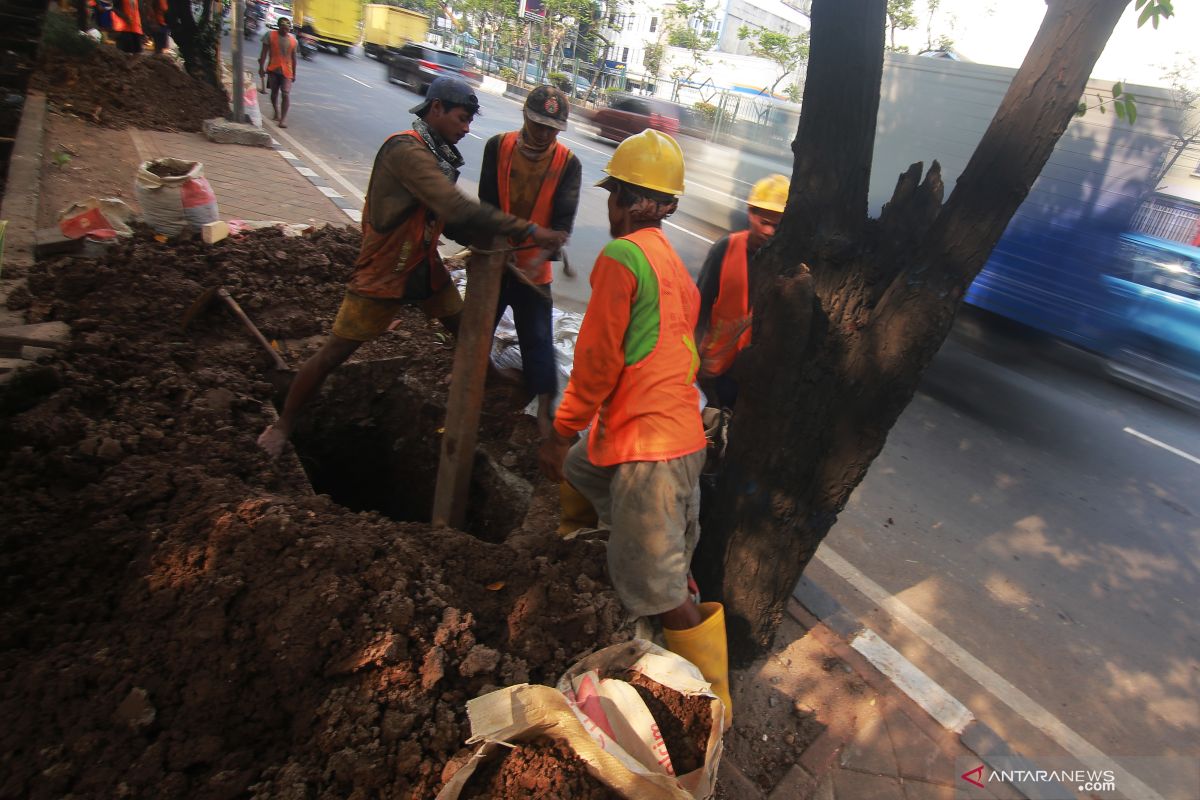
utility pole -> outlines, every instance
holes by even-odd
[[[232,71],[232,122],[241,123],[245,122],[244,98],[243,39],[243,28],[244,0],[233,0],[231,10]]]

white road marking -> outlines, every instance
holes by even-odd
[[[326,196],[330,198],[340,198],[344,196],[334,189],[330,187],[323,186],[319,186],[315,188],[317,188]]]
[[[1146,800],[1165,800],[1161,796],[1063,723],[1050,712],[975,657],[839,555],[827,544],[823,544],[816,557],[877,606],[888,613],[995,697],[1015,711],[1090,769],[1113,771],[1125,795]]]
[[[663,220],[663,224],[694,237],[710,245],[714,243],[714,241],[667,220]]]
[[[314,164],[347,190],[351,196],[355,197],[360,201],[365,202],[365,194],[339,173],[327,164],[318,156],[285,131],[272,124],[273,135],[280,137],[297,150],[301,152],[310,163]]]
[[[603,151],[572,139],[560,135],[558,138],[563,141],[573,146],[578,147],[603,155],[611,155],[611,153]]]
[[[369,89],[375,88],[370,85],[358,79],[343,73],[342,76],[347,78]]]
[[[480,139],[484,138],[472,132],[468,132],[467,135],[473,138],[482,140]]]
[[[737,198],[723,190],[717,189],[690,179],[686,181],[688,186],[692,186],[709,191],[727,198],[740,202]]]
[[[1163,449],[1171,453],[1198,465],[1200,465],[1200,458],[1183,451],[1129,427],[1124,427],[1124,432]]]

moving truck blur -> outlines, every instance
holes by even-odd
[[[390,51],[398,51],[405,43],[422,43],[429,29],[429,18],[414,11],[393,6],[378,4],[368,4],[364,7],[364,51],[366,55],[381,59]]]
[[[346,55],[352,47],[358,43],[361,34],[362,6],[359,0],[294,0],[294,28],[299,29],[306,19],[310,19],[315,30],[318,45],[335,49],[342,55]]]

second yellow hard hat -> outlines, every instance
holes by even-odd
[[[684,192],[684,165],[682,152],[677,142],[669,135],[653,129],[647,129],[626,139],[618,146],[604,170],[609,176],[633,185],[676,196]]]
[[[786,205],[791,182],[785,175],[775,174],[760,180],[754,184],[747,199],[747,204],[752,207],[770,211],[783,212]]]

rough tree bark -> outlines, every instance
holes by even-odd
[[[813,0],[809,71],[794,152],[792,189],[779,233],[753,262],[754,344],[734,366],[741,387],[724,470],[706,500],[702,540],[694,566],[703,591],[725,602],[732,661],[744,665],[769,647],[791,591],[912,397],[923,372],[946,337],[961,300],[1069,124],[1093,66],[1129,0],[1049,0],[1046,17],[1001,106],[945,205],[938,162],[922,178],[923,164],[913,164],[900,178],[878,221],[867,218],[869,178],[883,63],[886,0]]]
[[[191,0],[168,0],[167,19],[172,38],[177,44],[187,72],[194,77],[222,89],[222,85],[217,67],[219,34],[220,27],[219,12],[214,14],[214,0],[203,0],[199,19],[194,15]],[[241,35],[241,31],[233,31],[230,35]],[[143,19],[150,18],[143,12]]]

